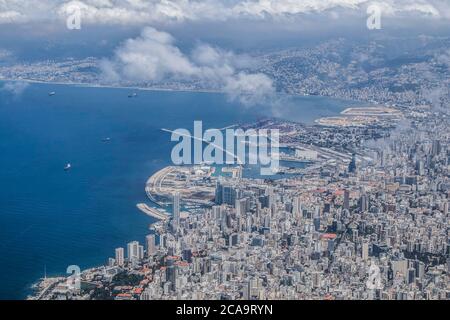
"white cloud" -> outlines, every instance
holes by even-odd
[[[245,104],[255,104],[261,99],[274,93],[272,80],[263,74],[249,74],[237,69],[247,64],[248,58],[235,55],[231,52],[218,49],[205,44],[198,45],[189,55],[184,54],[175,44],[175,39],[169,34],[146,26],[139,37],[128,40],[116,50],[113,58],[102,62],[101,67],[106,81],[119,83],[124,82],[158,82],[171,80],[192,81],[200,81],[225,92],[233,99],[238,99]]]
[[[295,14],[313,12],[318,12],[334,8],[340,7],[353,9],[357,9],[360,4],[368,2],[365,0],[321,0],[323,1],[309,0],[298,1],[294,0],[258,0],[256,1],[249,0],[238,3],[233,9],[233,11],[238,14],[247,14],[251,16],[258,16],[263,17],[268,14],[275,16],[290,14]]]
[[[267,76],[263,74],[252,74],[240,73],[232,77],[227,78],[224,90],[229,96],[232,99],[237,100],[246,105],[253,105],[262,102],[266,102],[273,98],[274,89],[272,80]]]
[[[24,22],[26,18],[20,13],[16,11],[10,10],[8,11],[0,11],[0,24]]]
[[[72,0],[64,3],[57,7],[56,14],[60,19],[64,19],[68,16],[67,9],[75,5],[81,9],[83,21],[90,24],[110,24],[139,25],[156,23],[179,22],[188,20],[192,21],[201,20],[222,20],[226,17],[222,16],[228,9],[221,4],[220,1],[212,0],[195,1],[191,0],[151,0],[147,1],[139,0]]]
[[[124,45],[118,48],[115,53],[116,73],[120,74],[125,80],[142,81],[150,80],[153,81],[159,81],[168,76],[172,76],[176,77],[183,76],[191,76],[199,71],[193,66],[187,57],[185,57],[177,47],[173,45],[174,39],[170,34],[158,31],[156,29],[148,27],[143,30],[140,37],[127,40]]]
[[[450,19],[449,4],[448,0],[381,0],[377,1],[367,0],[230,0],[109,0],[72,0],[68,1],[50,0],[0,0],[0,22],[8,22],[56,19],[67,19],[67,8],[77,4],[81,9],[84,23],[95,24],[115,24],[138,25],[186,21],[211,21],[247,18],[254,19],[264,19],[268,17],[283,18],[308,13],[317,13],[334,10],[344,10],[355,13],[364,14],[367,6],[372,3],[377,3],[383,8],[386,15],[397,16],[409,16],[413,17],[422,16],[445,19]]]

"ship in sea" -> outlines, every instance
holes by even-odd
[[[131,98],[137,97],[137,93],[134,92],[130,94],[129,93],[128,97]]]
[[[67,171],[71,169],[71,164],[69,163],[67,164],[66,165],[64,168],[65,171]]]
[[[53,96],[56,95],[56,92],[53,91],[48,93],[49,96]]]
[[[105,138],[104,139],[103,137],[102,142],[110,142],[111,140],[111,138],[107,137]]]

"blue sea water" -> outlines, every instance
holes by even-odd
[[[222,94],[185,92],[139,91],[137,98],[128,98],[129,89],[97,88],[48,84],[31,84],[20,94],[11,93],[0,83],[0,299],[25,299],[31,285],[43,275],[45,266],[48,275],[64,274],[68,265],[79,265],[82,269],[103,264],[114,252],[115,247],[124,246],[131,240],[143,241],[152,220],[137,210],[136,204],[147,200],[144,191],[145,182],[150,175],[170,163],[171,136],[160,129],[193,128],[193,120],[202,120],[205,128],[220,128],[237,123],[245,123],[270,116],[270,107],[249,108],[230,101]],[[319,117],[338,114],[350,102],[319,97],[291,97],[285,108],[285,117],[290,120],[310,122]],[[69,161],[73,168],[67,172],[62,169]],[[49,91],[56,91],[56,96],[48,96]],[[112,138],[108,143],[101,140],[107,137]]]

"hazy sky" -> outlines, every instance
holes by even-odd
[[[298,46],[316,39],[337,36],[368,36],[370,33],[365,24],[368,17],[367,8],[375,3],[381,11],[382,32],[402,32],[406,34],[421,33],[436,34],[450,31],[450,0],[385,0],[377,1],[355,0],[174,0],[88,0],[78,1],[44,0],[0,0],[0,49],[15,51],[18,57],[41,59],[50,53],[56,56],[65,56],[70,51],[74,57],[86,55],[102,56],[117,47],[123,40],[139,36],[145,27],[152,27],[169,33],[175,37],[180,48],[196,46],[199,41],[210,43],[236,50]],[[82,30],[69,30],[66,25],[68,18],[73,16],[76,9],[79,14]]]

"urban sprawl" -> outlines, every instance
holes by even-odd
[[[107,265],[83,271],[80,275],[44,279],[36,285],[36,294],[29,299],[105,299],[128,300],[183,299],[258,299],[375,299],[398,300],[425,299],[448,299],[450,295],[448,280],[450,269],[448,229],[450,184],[449,116],[445,108],[423,106],[391,107],[349,108],[341,114],[347,120],[321,119],[311,126],[271,119],[249,125],[244,128],[280,129],[281,135],[281,159],[285,159],[279,173],[280,179],[245,178],[246,167],[213,168],[209,165],[164,168],[149,179],[146,190],[153,203],[172,208],[172,216],[159,208],[140,204],[142,211],[157,219],[143,245],[138,241],[129,242],[125,248],[116,248]],[[295,167],[296,163],[307,162],[306,166]],[[224,174],[212,174],[217,170]]]
[[[66,277],[46,277],[36,284],[32,299],[106,299],[129,300],[182,299],[328,299],[332,300],[353,299],[418,300],[450,298],[449,275],[450,271],[449,246],[450,146],[449,38],[421,36],[405,54],[394,56],[395,46],[408,44],[395,38],[373,39],[364,45],[343,39],[328,41],[311,48],[296,48],[275,52],[251,54],[259,66],[254,68],[273,79],[278,91],[291,94],[329,96],[366,102],[362,107],[352,106],[338,116],[319,119],[311,126],[277,119],[269,119],[245,125],[241,129],[279,129],[281,167],[274,178],[249,176],[247,166],[215,167],[209,164],[163,168],[148,179],[145,189],[150,204],[137,204],[138,209],[157,220],[150,227],[148,236],[112,250],[108,264]],[[0,78],[11,79],[95,84],[100,83],[97,59],[89,58],[84,60],[50,61],[21,65],[0,66]],[[125,83],[121,85],[165,89],[218,90],[199,80],[183,81],[175,79],[157,83]]]

